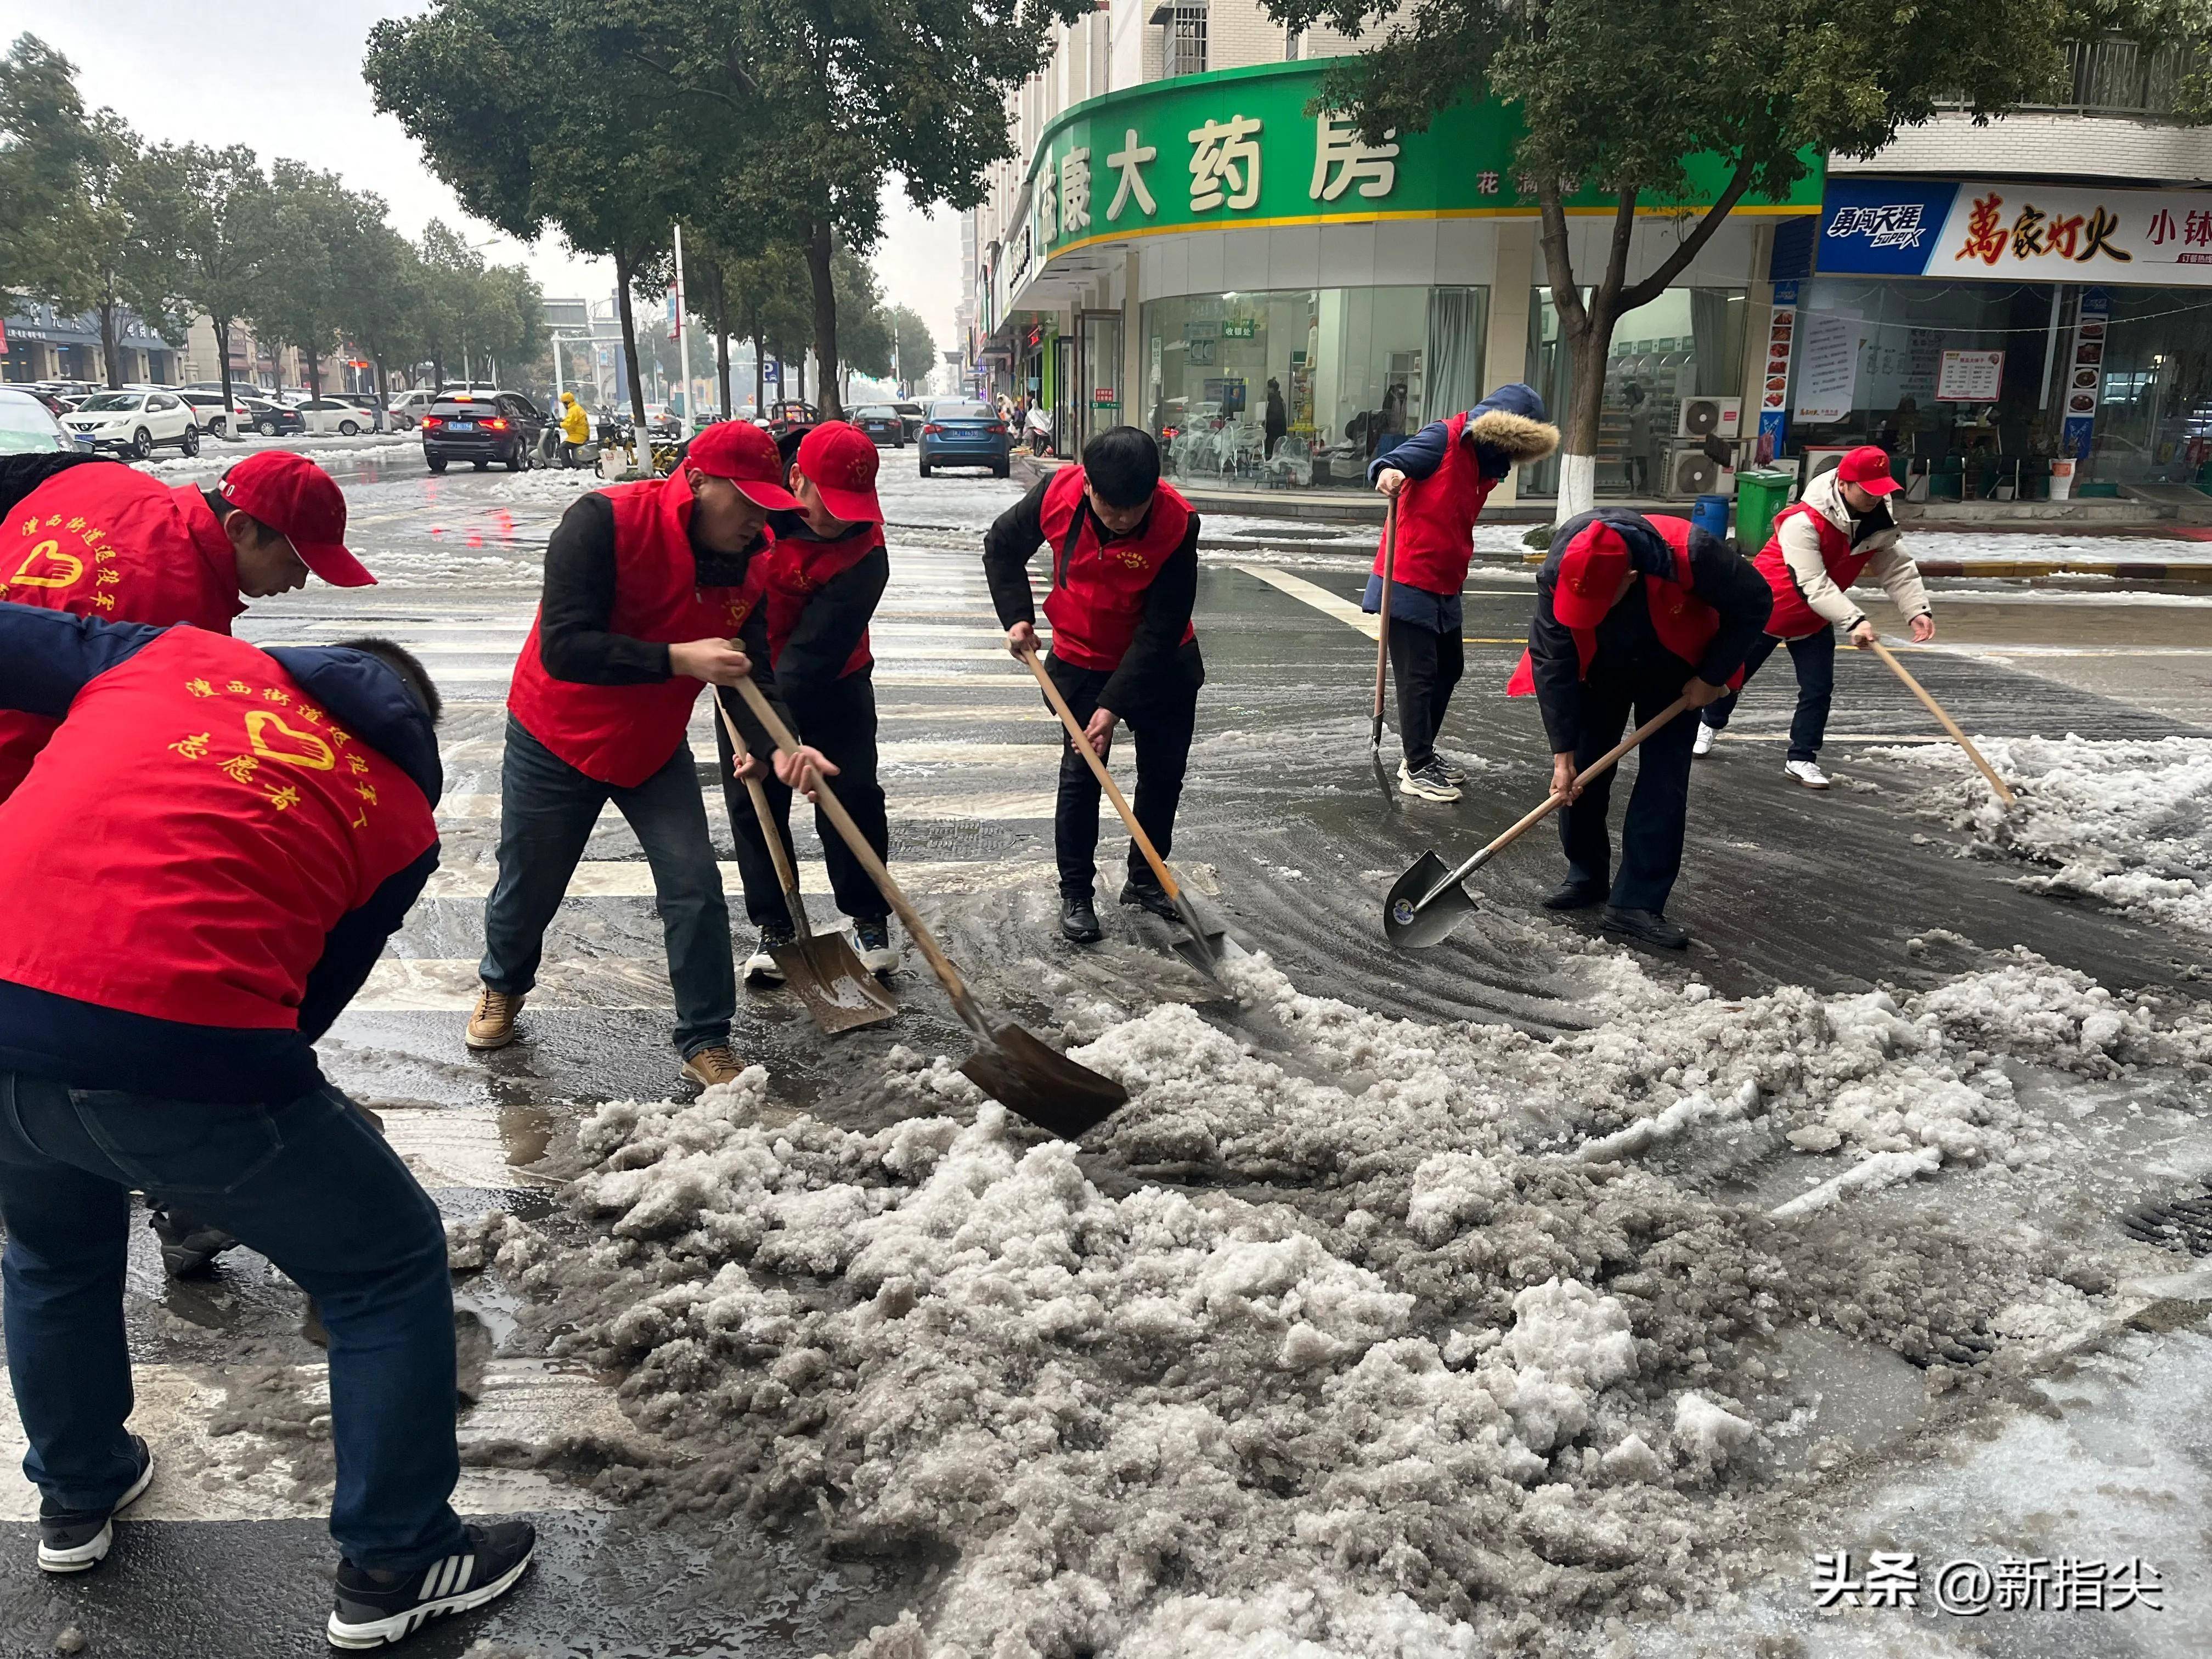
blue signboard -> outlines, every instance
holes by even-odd
[[[1816,267],[1823,274],[1918,276],[1926,272],[1952,211],[1958,187],[1954,180],[1868,179],[1832,175],[1827,182],[1821,214]]]

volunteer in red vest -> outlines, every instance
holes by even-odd
[[[246,599],[273,596],[304,586],[311,571],[335,586],[368,586],[374,579],[343,544],[347,514],[343,495],[325,471],[301,455],[270,450],[240,459],[214,488],[170,485],[121,462],[58,454],[0,459],[0,599],[106,619],[163,625],[182,623],[226,635]],[[0,710],[0,799],[18,784],[53,727],[52,720]]]
[[[741,1068],[728,1043],[736,988],[728,915],[687,728],[702,685],[735,684],[767,649],[750,576],[770,509],[793,507],[773,439],[750,422],[714,423],[693,440],[673,475],[584,494],[566,511],[548,546],[541,608],[517,663],[507,703],[497,880],[486,904],[483,988],[465,1036],[471,1049],[499,1048],[515,1038],[517,1014],[535,983],[544,932],[560,904],[603,807],[611,800],[636,834],[652,873],[675,999],[674,1040],[685,1079],[702,1086],[733,1080]]]
[[[754,560],[753,571],[763,598],[770,685],[799,737],[834,765],[836,796],[879,857],[888,860],[887,805],[878,778],[877,723],[868,627],[887,583],[890,569],[876,489],[878,459],[875,443],[849,423],[827,421],[805,432],[788,476],[798,509],[770,515],[773,545]],[[793,924],[759,822],[724,729],[716,722],[727,810],[749,915],[760,932],[759,945],[744,967],[747,980],[772,983],[783,978],[771,951],[793,940]],[[817,828],[837,908],[853,921],[858,955],[870,970],[887,974],[899,964],[889,929],[890,906],[823,813],[817,810]],[[764,757],[773,750],[754,753],[748,768],[761,781],[787,844],[791,791],[775,778]],[[734,719],[742,700],[726,697]]]
[[[1463,671],[1462,591],[1473,556],[1474,525],[1489,495],[1513,465],[1540,459],[1556,449],[1559,437],[1538,393],[1524,384],[1499,386],[1473,410],[1431,423],[1370,464],[1368,475],[1378,491],[1398,499],[1398,526],[1389,644],[1395,675],[1403,755],[1399,774],[1401,793],[1440,802],[1459,799],[1465,774],[1437,752],[1436,741],[1450,698]],[[1385,546],[1380,543],[1362,608],[1371,614],[1381,608]]]
[[[1198,575],[1199,516],[1179,494],[1160,481],[1158,447],[1142,428],[1120,425],[1099,434],[1085,447],[1081,465],[1061,467],[999,518],[987,534],[983,562],[995,609],[1015,655],[1039,648],[1027,565],[1042,546],[1052,557],[1051,588],[1043,606],[1053,637],[1044,664],[1099,757],[1107,756],[1116,724],[1127,721],[1136,744],[1135,817],[1164,856],[1169,853],[1205,669],[1191,621]],[[1065,937],[1078,944],[1103,938],[1093,901],[1100,789],[1085,761],[1063,736],[1054,836]],[[1177,914],[1133,842],[1120,899],[1172,920]]]
[[[1553,791],[1566,801],[1558,814],[1568,870],[1565,883],[1542,902],[1561,911],[1605,904],[1604,930],[1635,943],[1680,950],[1689,935],[1663,914],[1682,859],[1694,720],[1677,716],[1638,749],[1636,781],[1623,825],[1619,873],[1613,873],[1607,821],[1613,770],[1575,793],[1575,777],[1624,737],[1632,717],[1640,725],[1685,695],[1692,708],[1705,708],[1740,681],[1742,662],[1766,623],[1771,599],[1758,571],[1716,538],[1679,518],[1646,517],[1626,508],[1597,508],[1559,526],[1540,574],[1528,649],[1507,690],[1511,696],[1535,694],[1553,755]]]
[[[40,1491],[38,1565],[58,1575],[93,1569],[112,1543],[112,1519],[157,1478],[147,1441],[128,1429],[134,1393],[122,1310],[131,1191],[185,1203],[264,1255],[314,1297],[327,1330],[336,1487],[330,1526],[342,1554],[326,1636],[333,1644],[368,1648],[504,1593],[530,1562],[534,1534],[526,1522],[465,1527],[449,1504],[459,1468],[453,1421],[456,1362],[449,1269],[439,1209],[363,1115],[320,1074],[313,1046],[357,992],[438,862],[436,692],[416,660],[380,640],[268,650],[194,627],[154,628],[0,604],[0,705],[59,722],[33,769],[0,810],[0,1192],[9,1374],[28,1447],[23,1470]],[[254,1569],[243,1560],[199,1574],[210,1585],[243,1583]]]
[[[1771,537],[1754,561],[1775,597],[1771,617],[1745,660],[1745,678],[1755,674],[1778,646],[1788,646],[1798,687],[1785,765],[1786,774],[1804,787],[1825,791],[1831,781],[1817,763],[1832,699],[1837,625],[1859,649],[1870,646],[1877,635],[1849,591],[1868,574],[1884,586],[1917,642],[1928,642],[1936,634],[1929,603],[1914,561],[1902,550],[1888,499],[1899,488],[1885,452],[1872,445],[1848,451],[1838,466],[1816,477],[1800,500],[1777,516]],[[1705,708],[1693,752],[1708,755],[1736,706],[1733,695]]]

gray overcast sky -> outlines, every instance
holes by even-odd
[[[87,6],[0,0],[0,41],[27,31],[40,35],[73,60],[88,106],[111,106],[150,140],[248,144],[266,159],[283,155],[341,175],[349,186],[384,196],[397,228],[412,238],[434,216],[456,223],[496,262],[526,264],[549,295],[605,295],[612,286],[611,264],[575,257],[554,236],[532,247],[514,242],[462,214],[447,188],[430,173],[395,118],[377,114],[358,70],[366,34],[376,18],[420,13],[427,4],[322,0],[281,6],[266,0],[100,0]],[[887,297],[921,313],[942,349],[950,346],[960,279],[957,215],[921,216],[887,192],[887,234],[874,258]]]

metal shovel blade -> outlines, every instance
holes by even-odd
[[[1055,1051],[1019,1025],[1007,1024],[994,1029],[990,1042],[963,1060],[958,1069],[987,1094],[1030,1121],[1060,1138],[1074,1141],[1129,1100],[1123,1086]]]
[[[1229,988],[1220,974],[1222,928],[1216,927],[1209,927],[1186,895],[1178,892],[1174,903],[1188,936],[1175,942],[1172,947],[1176,953],[1225,990]]]
[[[897,1002],[866,968],[841,933],[806,936],[771,950],[772,957],[818,1027],[829,1034],[887,1022],[896,1017]]]
[[[1433,945],[1445,938],[1465,915],[1474,913],[1476,903],[1460,884],[1452,883],[1439,892],[1435,890],[1451,872],[1434,851],[1425,853],[1401,877],[1386,898],[1383,915],[1384,931],[1389,942],[1400,948]],[[1421,902],[1433,891],[1435,897]]]

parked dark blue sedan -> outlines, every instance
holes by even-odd
[[[932,404],[918,439],[920,475],[927,478],[936,466],[986,466],[1001,479],[1009,476],[1012,438],[1007,425],[991,406],[974,400],[943,399]]]

